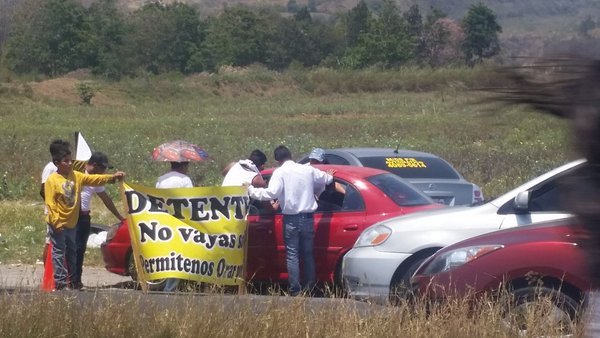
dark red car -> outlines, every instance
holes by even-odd
[[[331,185],[319,197],[317,210],[315,214],[315,242],[314,247],[318,282],[333,282],[340,279],[339,272],[343,255],[351,249],[358,236],[364,229],[372,224],[387,218],[424,210],[443,207],[443,205],[435,203],[418,189],[403,179],[386,171],[364,167],[325,165],[317,166],[321,170],[335,169],[335,180],[345,188],[345,194],[338,193]],[[278,212],[272,212],[263,202],[253,201],[249,212],[247,274],[249,280],[263,282],[287,282],[287,274],[282,227],[283,215]],[[101,247],[106,269],[114,273],[135,277],[135,271],[132,260],[130,239],[126,224],[122,224],[110,231]],[[267,181],[274,169],[268,169],[262,173]]]
[[[590,290],[591,284],[583,251],[579,243],[586,235],[571,218],[567,220],[548,222],[502,230],[471,238],[443,248],[428,259],[418,268],[411,280],[413,290],[416,294],[438,300],[450,296],[476,296],[496,291],[505,286],[514,297],[517,306],[525,306],[528,302],[533,301],[540,295],[551,297],[557,310],[565,318],[574,319],[584,300],[585,291]]]

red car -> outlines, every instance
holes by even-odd
[[[540,294],[551,297],[562,319],[573,320],[584,301],[585,291],[589,290],[591,285],[584,253],[579,244],[586,234],[571,219],[559,221],[547,222],[498,231],[475,237],[445,247],[426,260],[417,270],[411,280],[413,291],[418,295],[438,300],[450,296],[477,296],[496,291],[504,287],[513,294],[517,306],[525,307],[527,303],[536,299]]]
[[[335,181],[345,187],[345,194],[338,193],[332,186],[327,188],[319,197],[318,202],[319,207],[315,214],[315,256],[318,281],[325,282],[339,281],[342,257],[353,245],[359,235],[367,226],[387,218],[444,206],[435,203],[418,189],[403,179],[386,171],[364,167],[325,165],[317,165],[322,170],[335,169]],[[282,227],[283,214],[269,210],[263,202],[253,201],[249,210],[247,277],[251,281],[287,282],[287,274]],[[135,276],[131,255],[131,246],[126,224],[123,223],[108,233],[106,241],[101,247],[106,269],[117,274]],[[262,173],[267,181],[274,169],[268,169]]]

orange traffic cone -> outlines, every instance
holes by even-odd
[[[52,256],[52,244],[48,243],[46,251],[46,255],[44,265],[44,271],[43,278],[41,284],[41,289],[44,291],[51,292],[54,290],[55,286],[53,273]]]

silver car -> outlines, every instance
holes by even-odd
[[[430,197],[436,202],[451,206],[460,205],[469,205],[483,201],[483,195],[479,186],[464,179],[462,175],[445,160],[433,154],[417,151],[388,148],[341,148],[337,149],[325,149],[325,163],[329,164],[348,165],[371,167],[391,172],[407,180]],[[308,162],[308,155],[299,160],[300,163]]]
[[[501,229],[543,221],[563,219],[572,215],[564,211],[558,186],[562,179],[571,175],[576,175],[584,166],[585,160],[578,160],[564,165],[536,178],[489,202],[478,206],[449,208],[392,218],[375,224],[364,230],[357,240],[353,248],[344,257],[342,267],[342,278],[349,294],[352,298],[372,301],[384,304],[397,299],[406,291],[410,278],[419,265],[428,257],[444,246],[481,234]]]

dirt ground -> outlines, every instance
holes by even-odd
[[[30,82],[29,85],[35,95],[46,97],[53,100],[57,100],[67,102],[71,104],[81,104],[81,99],[77,90],[77,86],[80,84],[87,83],[91,85],[93,89],[94,95],[91,101],[93,105],[104,105],[111,106],[120,105],[121,101],[117,93],[110,93],[110,90],[102,89],[94,87],[93,81],[81,80],[76,77],[62,77],[38,82]]]
[[[39,288],[43,273],[43,265],[2,264],[0,267],[0,289],[28,288]],[[83,268],[82,283],[87,287],[101,287],[105,288],[114,286],[117,287],[123,284],[126,284],[131,281],[131,278],[114,274],[107,271],[103,268],[95,267]]]

